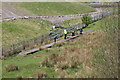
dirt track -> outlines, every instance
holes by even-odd
[[[26,18],[26,19],[31,17],[36,18],[41,18],[45,20],[49,21],[54,24],[59,24],[66,20],[69,20],[79,18],[83,15],[87,13],[80,14],[66,15],[52,16],[34,16],[36,15],[28,16],[30,15],[26,16],[19,16],[10,11],[9,11],[2,9],[4,10],[3,14],[5,14],[5,10],[6,12],[6,16],[8,13],[7,12],[12,13],[8,15],[10,16],[11,14],[11,18],[7,19],[3,19],[3,21],[16,20],[14,19],[22,18]],[[97,11],[95,12],[91,12],[88,14],[94,15],[100,13],[102,10],[100,8],[96,8]]]
[[[66,20],[69,20],[78,18],[83,17],[81,16],[87,13],[82,13],[84,14],[80,14],[66,15],[57,16],[46,18],[42,18],[45,20],[47,20],[53,23],[54,24],[58,24]],[[96,8],[96,12],[91,12],[88,14],[94,15],[99,13],[102,12],[102,9],[98,8]]]

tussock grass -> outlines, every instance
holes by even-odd
[[[81,36],[78,38],[77,39],[68,41],[63,44],[64,48],[61,47],[63,46],[61,45],[56,45],[56,46],[63,49],[60,50],[63,50],[63,53],[56,56],[57,57],[51,58],[50,58],[51,56],[47,57],[48,61],[46,64],[48,64],[52,62],[51,67],[55,66],[54,67],[55,71],[68,71],[68,72],[65,76],[61,75],[63,77],[65,77],[67,74],[67,77],[73,77],[72,73],[71,75],[70,73],[69,75],[69,70],[67,69],[71,68],[73,72],[75,68],[76,69],[79,71],[75,72],[73,73],[75,73],[74,77],[94,77],[98,77],[96,78],[102,77],[106,78],[107,77],[118,77],[118,71],[117,73],[118,67],[118,63],[117,65],[118,59],[117,55],[118,56],[117,42],[118,37],[117,36],[118,32],[117,27],[117,17],[110,16],[110,17],[104,19],[95,23],[97,24],[98,22],[98,24],[102,23],[102,27],[101,25],[97,25],[98,26],[91,27],[91,29],[95,27],[100,27],[97,29],[101,29],[102,30],[98,30],[85,34],[87,35]],[[75,46],[77,44],[82,44],[82,46],[78,47],[79,46]],[[112,19],[114,19],[114,20],[113,24],[109,22],[113,21]],[[82,64],[82,67],[78,66],[81,64]],[[70,46],[72,43],[74,46]],[[54,61],[58,61],[56,62],[54,64]],[[64,46],[64,45],[68,45],[69,46]],[[81,68],[83,69],[80,69]]]
[[[17,71],[19,69],[18,66],[16,66],[11,64],[7,66],[6,67],[6,71],[8,72],[13,71]]]
[[[41,71],[37,71],[35,74],[39,80],[39,78],[43,78],[47,77],[47,74],[45,72]]]

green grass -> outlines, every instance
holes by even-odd
[[[71,26],[76,25],[74,24],[82,23],[81,18],[77,18],[75,19],[67,20],[60,24],[60,26],[68,27]]]
[[[26,9],[27,10],[34,14],[41,15],[63,15],[74,14],[78,14],[82,13],[95,11],[95,9],[94,9],[89,6],[85,5],[81,5],[80,3],[76,3],[72,2],[73,3],[67,2],[22,2],[24,3],[20,3],[19,6]]]
[[[49,22],[45,21],[41,19],[29,18],[31,19],[19,19],[14,21],[10,21],[4,22],[2,24],[2,33],[3,31],[2,35],[3,39],[2,37],[3,41],[3,46],[5,45],[9,45],[15,43],[29,39],[45,34],[48,34],[50,29],[52,28],[52,24]]]
[[[35,18],[31,18],[27,19],[20,19],[12,21],[4,22],[2,24],[2,38],[3,42],[2,45],[3,43],[2,47],[3,46],[9,45],[8,46],[15,43],[19,43],[19,42],[31,39],[35,37],[37,37],[41,35],[48,34],[49,34],[50,29],[51,29],[54,24],[51,23],[47,21],[41,20],[43,19]],[[81,23],[81,18],[79,18],[75,19],[67,20],[60,24],[60,26],[62,26],[66,27],[71,26],[78,23]],[[58,26],[57,24],[56,26]]]
[[[34,73],[39,70],[42,70],[47,73],[52,73],[47,75],[49,76],[47,77],[53,77],[53,75],[57,75],[59,73],[52,71],[55,70],[51,68],[39,67],[41,61],[45,59],[45,57],[49,56],[51,53],[47,52],[47,50],[42,50],[44,51],[40,51],[34,54],[33,54],[26,56],[22,57],[24,56],[12,56],[4,59],[6,60],[3,60],[3,68],[4,66],[3,71],[3,77],[2,75],[3,79],[5,77],[11,78],[15,77],[16,79],[17,76],[30,77],[35,77]],[[19,71],[11,72],[6,72],[5,67],[9,64],[11,64],[19,66],[20,71],[19,69]],[[56,51],[53,51],[53,49],[50,49],[49,51],[57,53]],[[33,58],[33,56],[41,56],[38,58]]]
[[[50,23],[41,19],[36,19],[32,18],[30,19],[20,19],[13,21],[3,22],[2,25],[2,31],[3,31],[2,35],[3,45],[1,46],[8,46],[12,44],[21,42],[22,41],[28,40],[41,35],[44,34],[48,34],[48,31],[52,28],[50,27],[54,25]],[[13,4],[14,6],[15,7],[19,9],[24,9],[24,11],[30,12],[34,14],[43,15],[58,15],[71,14],[75,14],[94,11],[96,10],[88,6],[82,5],[79,3],[63,3],[47,2],[23,2],[21,3],[17,3]],[[73,25],[73,24],[81,22],[80,18],[76,19],[75,19],[64,21],[61,25],[66,27],[69,26]],[[39,11],[38,9],[39,7]]]
[[[72,78],[77,77],[75,78],[80,78],[95,77],[100,78],[105,77],[103,78],[112,77],[117,77],[118,75],[117,71],[118,67],[117,62],[118,62],[117,46],[117,26],[118,20],[117,22],[118,17],[110,16],[94,23],[96,24],[94,25],[91,24],[90,28],[86,28],[95,30],[95,32],[91,32],[85,35],[83,35],[74,40],[71,40],[64,43],[60,45],[52,46],[54,47],[50,48],[37,52],[36,53],[24,56],[19,56],[13,55],[15,56],[6,57],[3,61],[2,69],[3,71],[2,77],[5,78],[16,78],[17,76],[30,77],[36,77],[34,74],[36,71],[41,70],[47,73],[47,74],[49,78],[54,76],[55,77],[60,77],[60,76]],[[76,58],[77,60],[81,62],[81,64],[77,65],[80,67],[78,68],[70,68],[70,67],[64,70],[61,70],[57,72],[55,72],[56,67],[40,67],[40,63],[46,59],[50,57],[51,54],[57,54],[64,57],[61,57],[66,59],[62,62],[68,61],[67,62],[71,61],[73,62],[71,58],[70,58],[71,56]],[[11,72],[6,72],[5,67],[10,64],[16,65],[20,68],[18,69],[20,70]],[[33,58],[33,56],[41,56],[38,58]],[[78,56],[79,58],[79,59],[77,58]],[[51,59],[50,62],[52,61]],[[114,31],[114,35],[113,33]],[[59,60],[58,62],[60,62]],[[66,56],[63,56],[64,55]]]
[[[118,17],[110,16],[106,18],[104,18],[101,20],[95,22],[91,24],[86,28],[85,27],[84,31],[91,29],[92,30],[108,30],[117,29],[118,27]]]

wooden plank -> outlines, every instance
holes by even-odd
[[[40,50],[48,48],[54,45],[55,44],[61,43],[67,40],[72,39],[72,38],[67,38],[69,39],[63,39],[59,41],[58,41],[45,45],[38,48],[36,48],[23,52],[22,52],[17,55],[25,55],[36,52]],[[74,38],[78,36],[74,36],[73,39]]]
[[[54,45],[54,43],[50,43],[52,44],[48,44],[44,46],[41,46],[40,49],[43,49],[48,48]]]
[[[23,52],[22,52],[17,55],[26,55],[30,53],[32,53],[40,50],[38,49],[40,48],[36,48]]]

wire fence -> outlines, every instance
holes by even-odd
[[[64,29],[65,29],[69,32],[73,31],[74,29],[74,31],[78,29],[76,28],[82,28],[84,25],[81,23],[71,26],[67,27],[63,27],[59,26],[60,27],[57,27],[62,29],[58,29],[53,32],[53,35],[51,35],[47,34],[36,37],[35,38],[24,41],[22,41],[18,43],[13,44],[9,46],[3,46],[2,49],[2,56],[8,56],[19,53],[20,52],[24,50],[29,49],[36,45],[40,45],[44,43],[45,41],[52,42],[53,40],[54,35],[57,34],[58,34],[58,37],[60,37],[64,35],[63,30]],[[108,11],[97,14],[93,16],[94,15],[90,15],[92,16],[92,22],[99,20],[107,16],[111,15],[118,14],[118,11],[113,11],[115,12],[111,11],[107,12]]]

